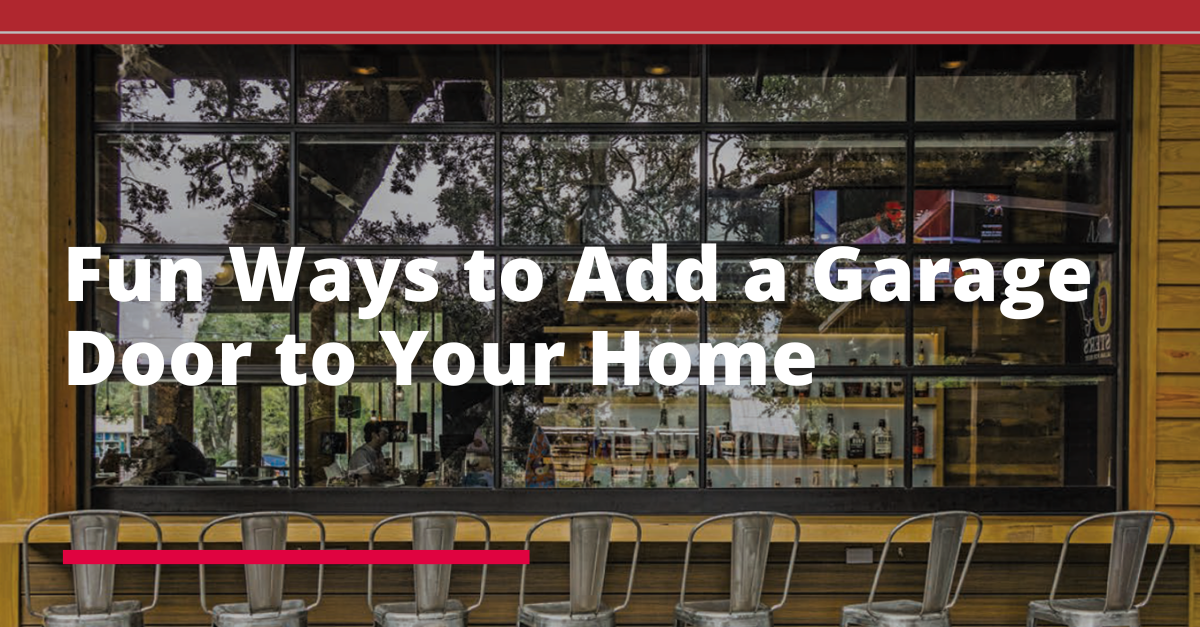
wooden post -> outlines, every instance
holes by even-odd
[[[50,441],[53,433],[46,415],[50,414],[49,393],[50,344],[48,316],[49,304],[49,273],[48,244],[50,236],[49,144],[49,51],[46,45],[0,45],[0,226],[5,252],[5,271],[0,274],[0,319],[7,323],[0,325],[0,399],[0,459],[5,460],[4,472],[0,474],[0,521],[25,521],[48,512],[50,505],[51,457]],[[17,625],[20,619],[17,546],[0,544],[0,624]]]
[[[1137,509],[1153,509],[1156,504],[1155,492],[1157,388],[1156,358],[1157,344],[1158,210],[1159,175],[1158,166],[1161,45],[1144,45],[1136,47],[1134,68],[1133,171],[1130,240],[1131,263],[1130,268],[1131,305],[1130,320],[1130,407],[1127,431],[1129,456],[1126,482],[1129,507]]]

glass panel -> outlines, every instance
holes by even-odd
[[[96,138],[96,182],[97,243],[167,244],[288,243],[288,139],[284,136],[131,134],[127,135],[101,135]]]
[[[907,52],[905,46],[712,46],[709,53],[709,117],[710,121],[729,122],[901,121],[905,119],[906,70]]]
[[[414,378],[411,385],[397,386],[392,378],[359,378],[336,388],[320,384],[311,378],[302,391],[301,418],[304,456],[303,483],[308,486],[351,487],[355,486],[410,487],[494,487],[491,452],[493,444],[492,387],[480,379],[450,388],[432,379]]]
[[[493,240],[493,161],[494,141],[491,135],[418,136],[309,136],[300,142],[299,241],[320,244],[393,244],[412,245],[461,244],[490,244]]]
[[[738,487],[759,488],[902,487],[904,479],[903,437],[904,403],[902,398],[863,397],[864,381],[849,379],[815,378],[812,386],[792,387],[770,378],[765,386],[742,385],[738,386],[716,385],[708,388],[708,429],[706,449],[709,461],[707,483],[714,488]]]
[[[1033,133],[1013,134],[967,134],[916,138],[915,238],[918,243],[1052,243],[1113,242],[1113,209],[1116,204],[1114,182],[1115,157],[1112,136],[1107,134],[1075,132],[1056,134]]]
[[[876,302],[866,293],[862,300],[840,303],[825,299],[817,290],[813,273],[813,257],[776,257],[784,266],[787,278],[785,301],[756,303],[746,299],[744,288],[750,277],[760,274],[750,268],[749,260],[728,260],[720,262],[718,300],[708,304],[710,342],[757,343],[765,347],[769,362],[784,343],[805,342],[814,351],[818,365],[844,366],[849,365],[876,366],[902,365],[905,327],[905,306],[899,301],[884,303]],[[859,268],[863,271],[864,287],[875,271],[874,258],[860,257],[858,262],[837,268]],[[835,281],[834,286],[841,287],[845,284]],[[836,277],[836,267],[831,273]]]
[[[99,121],[142,122],[287,122],[289,114],[288,46],[242,45],[114,45],[94,47],[94,88],[95,119]]]
[[[995,302],[977,301],[966,304],[954,296],[954,280],[947,273],[936,276],[935,301],[925,302],[914,299],[914,320],[917,327],[930,329],[936,336],[927,342],[919,340],[914,346],[914,363],[918,365],[1048,365],[1089,363],[1113,365],[1117,354],[1116,331],[1117,306],[1121,299],[1115,292],[1114,260],[1109,255],[1079,257],[1088,267],[1091,278],[1086,299],[1080,302],[1063,302],[1052,294],[1049,287],[1049,271],[1058,258],[1046,257],[1037,285],[1020,290],[1037,294],[1044,300],[1041,314],[1026,320],[1012,320],[1001,313],[1001,302],[1006,299],[1003,269],[1008,258],[993,259],[995,291]],[[955,264],[952,271],[956,278],[964,272]],[[1071,286],[1072,291],[1084,286]]]
[[[710,136],[708,148],[709,170],[709,241],[772,244],[844,244],[866,245],[904,242],[905,144],[900,136],[834,135],[817,136],[728,134]]]
[[[183,343],[197,342],[209,349],[215,363],[221,361],[221,342],[252,343],[251,355],[240,360],[239,364],[279,364],[275,348],[289,331],[288,303],[275,301],[268,297],[257,302],[243,301],[235,281],[233,267],[222,256],[191,256],[201,268],[203,279],[203,299],[199,302],[187,302],[185,293],[186,277],[180,273],[175,300],[160,301],[160,260],[180,257],[153,257],[142,255],[126,255],[113,258],[125,261],[125,288],[133,288],[136,283],[134,265],[137,259],[151,259],[151,301],[118,302],[110,295],[108,261],[102,258],[100,280],[95,290],[96,330],[105,334],[114,341],[118,366],[125,348],[136,342],[149,342],[163,353],[165,362],[169,367],[173,351]],[[251,262],[249,271],[255,272]]]
[[[939,424],[923,421],[925,442],[924,454],[919,456],[914,442],[914,462],[937,464],[938,449],[944,449],[944,469],[936,465],[933,475],[915,480],[915,487],[940,486],[1007,487],[1112,486],[1115,479],[1116,463],[1114,381],[1109,377],[941,377],[919,378],[914,381],[914,392],[926,391],[923,400],[944,414],[944,434]]]
[[[917,46],[916,119],[980,121],[1003,120],[1062,120],[1113,119],[1117,88],[1116,65],[1119,49],[1114,46],[1077,46],[1065,45],[1009,46],[950,45],[950,46]]]
[[[95,408],[94,431],[95,484],[99,485],[238,487],[288,486],[289,463],[288,389],[284,386],[240,378],[237,386],[204,385],[190,388],[165,378],[152,386],[136,386],[116,377],[93,388]]]
[[[551,46],[509,46],[504,49],[504,82],[503,117],[505,122],[542,123],[698,122],[699,118],[699,83],[700,49],[696,46],[555,45]]]
[[[523,245],[573,244],[601,245],[699,240],[698,182],[699,178],[698,141],[692,136],[540,135],[506,136],[503,145],[503,211],[504,243]]]
[[[567,349],[560,365],[585,366],[592,364],[592,335],[594,331],[607,331],[609,348],[619,351],[624,345],[624,331],[638,331],[644,363],[654,346],[668,341],[684,345],[695,358],[698,340],[698,304],[681,301],[675,292],[674,283],[677,261],[670,262],[667,274],[669,280],[668,301],[639,303],[631,300],[624,288],[630,258],[609,258],[614,274],[623,294],[621,302],[607,302],[600,293],[592,292],[580,303],[567,301],[579,259],[538,258],[543,276],[543,289],[538,297],[527,303],[517,303],[506,300],[503,309],[503,337],[505,343],[526,342],[526,363],[532,365],[536,343],[564,342]]]
[[[405,278],[405,266],[413,257],[362,257],[371,261],[376,279],[381,275],[384,261],[395,258],[401,264],[379,315],[369,320],[360,319],[358,310],[371,304],[371,297],[365,288],[357,264],[358,257],[343,257],[352,272],[350,301],[316,302],[311,297],[310,282],[318,274],[312,264],[306,264],[299,283],[300,341],[312,343],[309,352],[300,359],[307,363],[317,345],[329,342],[339,342],[349,347],[355,357],[356,365],[394,365],[393,360],[380,335],[380,331],[394,331],[401,342],[407,343],[413,331],[422,330],[428,332],[415,364],[431,364],[434,351],[443,343],[458,342],[470,347],[480,364],[484,343],[493,341],[493,303],[476,302],[470,295],[467,273],[463,266],[466,259],[451,257],[431,258],[437,263],[432,275],[439,285],[438,294],[433,300],[421,303],[405,301],[404,290],[418,288]],[[485,285],[493,287],[492,272],[487,271]]]
[[[587,487],[698,488],[698,388],[691,378],[681,386],[663,387],[647,379],[632,387],[621,385],[621,379],[611,379],[608,386],[593,386],[590,378],[558,378],[549,386],[526,385],[507,388],[502,398],[504,487],[517,488]]]
[[[300,46],[298,59],[303,88],[299,105],[299,121],[307,123],[439,123],[488,122],[494,120],[494,46],[410,46],[341,45],[337,46]]]

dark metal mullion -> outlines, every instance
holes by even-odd
[[[895,134],[914,129],[922,133],[1055,133],[1076,131],[1095,132],[1118,131],[1121,125],[1119,120],[948,121],[879,122],[704,122],[643,123],[635,122],[605,123],[546,123],[542,124],[486,122],[419,124],[320,124],[273,122],[96,122],[93,127],[97,133],[143,134],[283,134],[292,129],[316,136],[363,135],[405,135],[488,134],[501,125],[508,133],[535,135],[579,134],[655,135],[670,134],[693,134],[703,129],[716,134],[732,133],[823,134]],[[707,89],[706,80],[701,76],[702,97]]]
[[[300,82],[297,45],[290,45],[289,50],[289,73],[291,82],[289,112],[293,126],[289,134],[289,171],[289,207],[288,214],[289,244],[294,247],[298,242],[299,160],[298,156],[299,146],[296,125],[298,121],[298,106]],[[300,487],[300,474],[302,470],[300,462],[300,439],[301,435],[300,408],[300,388],[296,386],[288,386],[289,409],[288,413],[289,427],[289,465],[291,469],[289,480],[289,487],[294,489]],[[298,340],[300,333],[300,303],[296,293],[289,302],[289,333]]]
[[[708,242],[709,215],[708,210],[708,133],[705,129],[708,123],[708,67],[709,45],[701,45],[700,50],[700,112],[701,128],[697,151],[699,162],[698,183],[699,227],[698,242]],[[707,398],[707,386],[701,384],[697,380],[698,394],[698,431],[696,443],[698,461],[696,482],[699,489],[703,490],[708,489],[707,448],[708,423]],[[708,342],[708,303],[702,299],[699,304],[699,343]]]
[[[914,46],[908,46],[905,91],[906,123],[908,127],[905,132],[905,207],[906,213],[905,230],[906,261],[911,269],[914,263],[915,181],[915,117],[916,91],[916,55]],[[914,392],[915,378],[910,375],[905,377],[905,394],[903,410],[903,443],[904,468],[903,485],[907,490],[913,488],[914,476],[912,445],[912,427],[914,419]],[[912,294],[904,304],[905,312],[905,355],[903,364],[910,367],[915,366],[913,354],[914,347],[915,307]],[[939,418],[944,422],[944,415]],[[940,449],[937,454],[944,454]],[[908,287],[911,291],[911,280]]]
[[[1126,89],[1117,96],[1116,115],[1121,125],[1114,148],[1114,167],[1121,168],[1117,177],[1118,187],[1114,194],[1117,206],[1113,212],[1119,253],[1115,265],[1119,274],[1115,279],[1120,297],[1115,336],[1117,374],[1111,401],[1114,408],[1110,425],[1113,434],[1114,480],[1118,492],[1116,506],[1120,508],[1128,507],[1128,426],[1130,422],[1129,387],[1130,348],[1132,291],[1130,238],[1126,230],[1131,222],[1132,200],[1132,135],[1133,89]],[[1133,86],[1133,46],[1124,46],[1118,50],[1118,73],[1116,80],[1118,87]]]
[[[476,251],[517,256],[577,257],[584,251],[585,245],[543,245],[499,246],[494,244],[464,245],[335,245],[307,244],[304,249],[313,256],[351,256],[358,257],[381,256],[468,256]],[[902,244],[859,247],[864,256],[902,255],[911,251],[924,258],[980,256],[995,258],[1036,255],[1047,256],[1047,244],[990,244],[982,251],[979,245],[949,244],[921,244],[910,247]],[[101,246],[103,253],[113,255],[225,255],[230,247],[241,247],[254,256],[260,248],[286,248],[287,244],[225,243],[221,244],[109,244]],[[724,259],[771,256],[782,257],[815,257],[828,250],[827,246],[810,245],[764,246],[710,242],[717,246],[718,256]],[[1114,255],[1122,251],[1118,243],[1052,244],[1054,256]],[[652,243],[604,246],[610,257],[631,256],[650,256]],[[670,258],[698,255],[702,244],[695,242],[668,242]]]
[[[91,46],[79,46],[76,55],[76,117],[79,159],[76,169],[76,213],[84,218],[77,220],[76,246],[93,245],[97,218],[94,185],[95,173],[94,136],[90,131],[94,115],[93,76],[93,55]],[[77,427],[76,504],[84,509],[91,507],[95,438],[95,398],[96,386],[80,386],[75,390],[78,410]],[[95,308],[95,289],[84,289],[82,301],[76,305],[77,328],[94,331],[98,330]],[[94,349],[85,352],[85,361],[92,367],[97,362]],[[142,416],[135,416],[134,421],[140,421]]]
[[[494,49],[494,89],[493,116],[496,129],[493,133],[493,222],[492,245],[498,248],[495,258],[494,281],[496,289],[496,297],[493,309],[493,334],[495,342],[502,343],[506,339],[502,337],[503,329],[502,296],[500,292],[500,282],[501,258],[499,250],[503,235],[502,225],[503,181],[502,169],[503,165],[502,134],[500,130],[503,112],[503,67],[504,55],[503,46],[496,45]],[[492,455],[493,473],[492,490],[504,490],[503,417],[503,390],[498,386],[493,386],[492,395],[493,417]]]

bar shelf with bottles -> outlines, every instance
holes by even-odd
[[[709,386],[706,390],[707,432],[703,443],[698,442],[697,400],[648,381],[630,390],[606,394],[543,397],[544,404],[581,417],[570,422],[588,427],[545,426],[556,462],[557,484],[602,487],[694,487],[700,453],[708,458],[705,484],[710,487],[903,487],[905,379],[887,374],[885,366],[903,364],[904,333],[851,329],[828,333],[780,333],[779,341],[804,341],[815,350],[818,366],[863,366],[863,377],[815,377],[812,386],[791,387],[771,379],[766,386]],[[940,486],[944,470],[941,458],[943,401],[941,390],[919,377],[913,391],[913,486]],[[915,331],[913,365],[940,364],[942,329],[922,329]],[[567,356],[579,355],[579,364],[589,361],[589,342],[580,337],[575,351],[567,350]],[[619,342],[619,333],[610,332],[610,342]]]
[[[905,382],[902,377],[889,376],[881,367],[903,365],[904,333],[840,328],[837,332],[817,334],[787,334],[783,339],[804,341],[815,350],[818,367],[865,366],[863,376],[815,377],[812,386],[792,387],[775,382],[764,391],[736,387],[712,386],[708,398],[708,439],[719,443],[709,449],[708,473],[713,487],[903,487]],[[940,453],[943,403],[940,391],[923,381],[913,391],[913,485],[940,485],[943,470]],[[921,365],[940,363],[941,329],[920,329],[915,332],[912,364]]]

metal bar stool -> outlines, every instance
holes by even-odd
[[[142,627],[144,615],[158,604],[161,565],[155,565],[153,597],[149,606],[143,607],[138,600],[113,601],[115,564],[73,565],[74,603],[50,606],[40,612],[33,610],[29,574],[29,540],[35,528],[51,520],[67,518],[69,522],[72,550],[113,550],[117,548],[121,518],[138,518],[153,527],[156,535],[156,548],[161,550],[163,539],[161,528],[152,518],[139,513],[114,510],[81,510],[48,515],[35,520],[25,530],[22,545],[22,562],[23,591],[28,612],[41,620],[46,627]]]
[[[466,627],[468,614],[482,605],[486,587],[487,565],[482,565],[479,595],[475,604],[465,608],[460,601],[449,598],[451,570],[451,564],[414,564],[414,601],[408,602],[374,604],[373,597],[374,564],[368,564],[367,602],[373,613],[376,627]],[[458,521],[463,518],[473,520],[481,525],[485,533],[484,550],[490,549],[491,533],[490,525],[481,517],[471,513],[451,511],[435,511],[392,516],[377,523],[370,533],[368,549],[374,550],[377,534],[383,527],[402,520],[411,520],[413,550],[450,550],[454,548]]]
[[[947,511],[916,516],[903,521],[891,531],[884,545],[867,603],[843,607],[841,626],[854,625],[893,627],[950,627],[949,611],[956,603],[982,531],[983,521],[979,515],[969,511]],[[896,534],[911,523],[932,519],[923,601],[905,600],[884,601],[876,603],[874,599],[890,546]],[[952,596],[950,596],[968,518],[978,525]]]
[[[1053,624],[1074,627],[1104,627],[1109,626],[1138,627],[1140,623],[1140,609],[1149,602],[1176,527],[1173,518],[1165,513],[1156,511],[1129,511],[1095,515],[1081,520],[1070,529],[1065,537],[1049,599],[1030,602],[1028,610],[1027,625],[1033,627],[1040,621]],[[1093,522],[1112,518],[1113,532],[1105,597],[1054,600],[1072,537],[1078,529]],[[1139,582],[1147,551],[1151,532],[1159,516],[1167,521],[1168,529],[1153,575],[1143,600],[1135,604]]]
[[[615,614],[626,608],[630,602],[642,535],[641,525],[634,517],[613,512],[585,512],[548,517],[538,522],[527,532],[524,547],[528,552],[534,533],[545,524],[569,519],[570,529],[569,558],[569,601],[524,604],[526,564],[522,564],[518,603],[518,626],[535,627],[611,627],[615,625]],[[601,601],[614,519],[626,520],[636,528],[636,538],[625,599],[618,607],[610,608]]]
[[[303,600],[283,600],[284,564],[256,564],[248,562],[244,565],[247,597],[247,602],[220,604],[210,609],[207,604],[205,566],[200,564],[200,600],[203,611],[211,615],[213,627],[306,627],[308,613],[321,603],[324,564],[318,566],[317,594],[315,602],[307,606]],[[283,550],[287,548],[288,527],[291,518],[303,518],[315,524],[319,531],[319,549],[325,548],[325,529],[320,520],[308,514],[296,512],[275,511],[238,514],[222,517],[210,522],[200,531],[198,549],[204,550],[206,537],[209,531],[218,525],[234,522],[240,522],[242,550]]]
[[[773,623],[773,613],[785,605],[793,571],[801,533],[800,524],[794,516],[774,512],[743,512],[715,516],[702,521],[693,528],[688,538],[679,601],[674,611],[676,627],[692,626],[701,627],[770,627]],[[685,594],[692,547],[697,533],[708,524],[731,519],[730,594],[728,599],[686,602]],[[778,603],[769,607],[762,605],[761,601],[773,528],[777,518],[790,522],[794,529],[794,537],[782,594]]]

